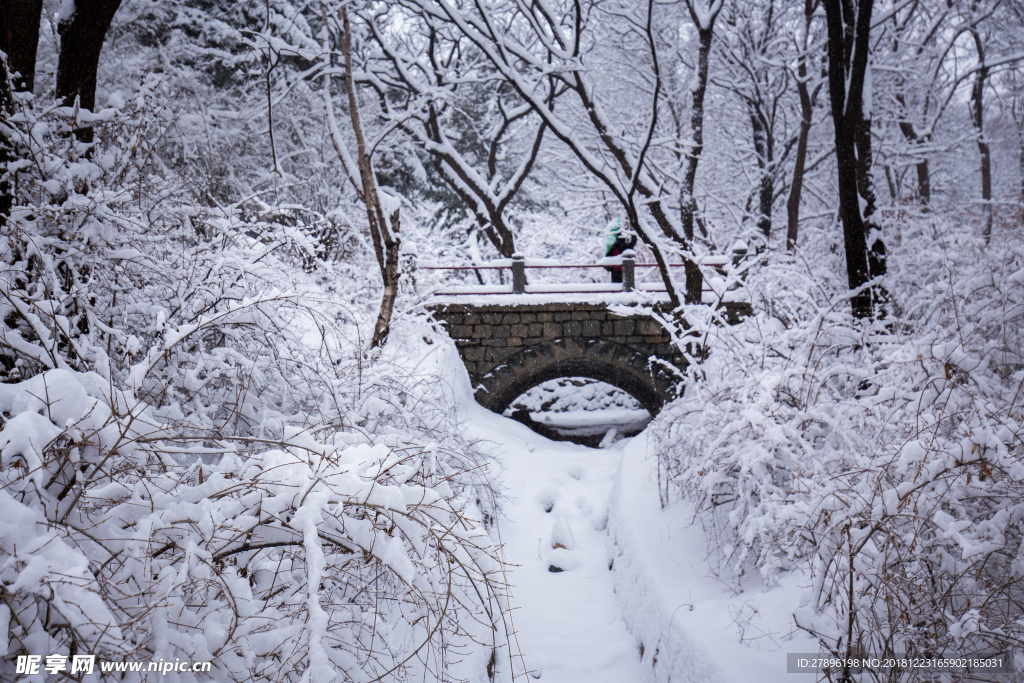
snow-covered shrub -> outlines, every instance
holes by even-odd
[[[0,359],[6,372],[0,390],[0,628],[4,649],[0,678],[14,676],[15,655],[92,653],[105,660],[213,661],[208,680],[357,681],[415,679],[463,680],[507,669],[504,592],[495,547],[487,531],[494,505],[480,453],[459,435],[449,392],[403,364],[365,356],[358,323],[365,317],[367,278],[345,285],[348,302],[331,301],[304,270],[312,262],[327,273],[307,235],[280,222],[246,217],[242,206],[212,206],[193,197],[188,184],[159,159],[161,85],[154,78],[129,101],[96,113],[26,109],[4,122],[20,158],[8,166],[17,196],[0,245]],[[87,122],[95,127],[97,143],[89,150],[72,133]]]
[[[735,328],[722,329],[686,396],[667,407],[655,424],[665,503],[678,493],[697,503],[713,538],[720,542],[721,569],[738,575],[755,568],[770,585],[779,571],[803,567],[811,578],[811,589],[795,623],[819,637],[823,646],[837,653],[1003,652],[1024,645],[1024,551],[1021,522],[1024,518],[1024,252],[1019,245],[992,245],[986,249],[935,219],[904,225],[897,270],[887,280],[895,301],[887,319],[869,323],[853,321],[843,298],[824,272],[811,272],[805,263],[780,261],[753,273],[749,288],[762,293],[757,317]]]
[[[53,369],[18,384],[0,386],[0,405],[7,419],[0,436],[3,458],[0,468],[0,580],[4,584],[2,622],[10,653],[95,654],[102,659],[214,661],[212,680],[370,680],[379,676],[429,672],[440,680],[458,679],[460,656],[480,654],[473,638],[495,653],[501,645],[503,601],[492,542],[470,491],[452,487],[439,446],[393,435],[375,444],[359,432],[337,431],[318,441],[306,430],[289,427],[279,444],[264,443],[262,452],[240,455],[227,446],[176,449],[166,424],[126,392],[111,392],[107,381],[95,374]],[[478,671],[486,662],[470,660]]]
[[[266,410],[293,411],[284,392],[269,392],[272,386],[286,387],[272,362],[260,362],[260,356],[278,355],[279,365],[293,361],[281,346],[289,344],[287,304],[295,295],[282,286],[280,252],[283,247],[311,248],[302,234],[273,223],[240,221],[234,207],[205,206],[191,195],[186,181],[164,167],[156,151],[160,136],[160,80],[152,80],[128,103],[93,114],[59,109],[37,112],[27,107],[10,120],[20,159],[10,165],[17,196],[0,245],[3,265],[0,342],[7,379],[14,381],[53,368],[93,369],[116,383],[130,385],[136,395],[169,407],[196,428],[208,429],[226,425],[257,431]],[[84,122],[95,126],[98,142],[89,150],[70,134]]]

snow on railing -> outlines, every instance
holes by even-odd
[[[613,293],[639,291],[656,293],[667,291],[662,282],[636,282],[636,268],[658,268],[657,263],[636,263],[633,250],[626,250],[621,257],[605,257],[595,263],[585,264],[562,263],[552,259],[528,259],[518,252],[510,258],[492,260],[485,265],[453,265],[421,264],[416,267],[421,270],[471,271],[492,270],[512,270],[512,284],[490,284],[454,286],[446,291],[434,291],[435,295],[447,296],[458,295],[588,293]],[[622,281],[610,283],[561,283],[527,284],[525,270],[530,269],[570,269],[615,268],[622,267]],[[735,267],[746,256],[746,250],[735,249],[732,255],[706,255],[698,259],[698,265],[720,271],[731,262]],[[709,286],[709,279],[705,277],[704,292],[714,293],[715,289]],[[682,263],[667,264],[671,268],[685,267]]]

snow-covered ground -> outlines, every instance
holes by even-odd
[[[493,441],[501,468],[498,480],[507,499],[498,526],[508,573],[512,618],[517,634],[513,647],[513,660],[519,657],[532,677],[548,683],[616,683],[641,680],[638,643],[629,633],[616,605],[608,552],[607,533],[609,495],[622,451],[591,449],[571,443],[548,441],[519,423],[476,409],[468,425],[474,436]]]
[[[755,578],[741,593],[711,574],[705,535],[684,506],[660,509],[653,460],[648,458],[645,435],[623,440],[608,449],[593,449],[566,442],[551,442],[520,424],[475,406],[463,406],[468,436],[490,441],[501,469],[497,478],[506,498],[498,528],[508,569],[512,617],[517,636],[512,651],[534,678],[550,683],[627,683],[633,681],[717,682],[814,680],[814,676],[786,674],[786,652],[817,652],[817,645],[804,634],[792,634],[792,613],[803,590],[799,576],[786,576],[781,585],[766,592]]]
[[[565,427],[602,427],[606,430],[612,426],[628,425],[638,422],[647,422],[650,418],[648,411],[640,409],[636,410],[624,408],[611,408],[598,411],[567,411],[562,413],[536,412],[531,414],[534,420],[549,425]]]
[[[689,505],[683,503],[660,508],[654,459],[648,456],[645,433],[621,443],[619,463],[609,509],[609,535],[614,547],[616,601],[633,635],[645,643],[644,676],[639,680],[689,682],[705,681],[779,683],[817,680],[814,674],[787,674],[787,653],[818,653],[818,643],[804,632],[795,630],[792,614],[798,607],[808,583],[801,573],[784,573],[778,585],[765,591],[758,576],[751,577],[737,590],[734,581],[715,576],[709,558],[713,547]],[[651,651],[657,652],[655,664]]]

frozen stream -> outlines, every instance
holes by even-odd
[[[814,683],[815,674],[787,674],[787,652],[817,652],[817,641],[794,628],[791,617],[807,587],[799,571],[782,576],[776,586],[766,591],[756,575],[732,586],[715,575],[708,561],[709,543],[690,506],[681,503],[660,508],[655,471],[644,433],[604,449],[587,448],[570,442],[552,442],[520,424],[473,405],[464,416],[468,436],[487,443],[500,467],[494,477],[503,494],[498,530],[508,568],[512,621],[517,635],[512,647],[516,680],[524,683],[523,670],[544,683],[727,683],[750,680],[762,683]]]
[[[511,613],[523,662],[533,678],[548,683],[618,683],[641,680],[638,645],[618,613],[609,566],[608,519],[609,496],[625,440],[606,450],[586,448],[572,443],[550,441],[509,420],[483,415],[474,420],[474,434],[495,444],[497,458],[504,469],[498,478],[506,499],[499,530],[509,571]],[[513,644],[513,658],[520,657]]]

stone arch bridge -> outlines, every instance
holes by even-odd
[[[568,377],[586,377],[608,383],[630,394],[653,415],[675,396],[686,361],[659,323],[648,314],[623,315],[611,312],[607,303],[467,304],[461,303],[433,304],[429,309],[455,342],[473,384],[477,402],[495,412],[502,413],[523,393],[547,380]],[[744,306],[727,306],[727,318],[734,320],[747,311]]]

